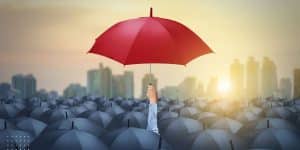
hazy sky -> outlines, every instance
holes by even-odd
[[[153,71],[159,79],[159,87],[178,84],[185,76],[194,75],[205,83],[212,76],[219,76],[223,78],[228,78],[228,69],[234,58],[239,58],[244,64],[248,56],[254,56],[260,62],[265,55],[273,59],[278,67],[279,77],[291,77],[293,68],[300,68],[300,0],[194,0],[94,0],[0,0],[0,82],[9,82],[12,75],[18,73],[33,73],[38,81],[38,88],[53,89],[60,91],[70,83],[75,82],[86,84],[86,70],[98,67],[98,63],[102,62],[113,69],[113,73],[118,74],[126,70],[133,70],[135,74],[136,95],[140,95],[141,87],[141,78],[148,70],[148,65],[137,65],[126,67],[106,58],[86,53],[92,45],[95,38],[116,22],[126,19],[149,15],[149,7],[154,6],[154,15],[179,21],[189,27],[199,35],[216,53],[201,57],[188,64],[187,67],[168,65],[153,65]]]

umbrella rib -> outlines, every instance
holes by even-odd
[[[128,52],[124,62],[125,66],[127,63],[127,61],[129,56],[132,51],[131,50],[134,45],[136,40],[137,40],[137,38],[140,34],[142,30],[143,29],[145,24],[146,24],[146,20],[141,26],[133,41],[129,49],[129,52]]]

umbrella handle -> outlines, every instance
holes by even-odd
[[[152,76],[152,71],[151,64],[149,64],[149,85],[152,85],[152,77],[151,74]]]

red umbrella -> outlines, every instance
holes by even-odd
[[[135,64],[154,63],[177,64],[182,65],[186,65],[188,62],[197,57],[212,52],[212,51],[203,41],[203,40],[192,31],[178,22],[171,20],[152,16],[152,7],[150,13],[150,17],[142,17],[134,19],[125,20],[114,25],[97,38],[89,53],[99,54],[117,61],[125,65]]]

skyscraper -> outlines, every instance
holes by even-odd
[[[291,78],[282,78],[280,81],[280,86],[279,84],[280,89],[279,89],[281,97],[286,99],[290,99],[291,97],[292,87],[292,83],[290,79]]]
[[[110,97],[112,97],[113,96],[112,89],[113,91],[112,86],[113,79],[112,76],[112,70],[108,67],[104,67],[106,68],[101,69],[101,84],[100,89],[102,92],[101,91],[101,96]]]
[[[125,83],[124,82],[125,93],[124,97],[129,98],[133,98],[134,96],[134,75],[132,71],[125,71],[123,77],[124,75],[123,79]]]
[[[205,91],[207,91],[206,95],[211,98],[216,98],[218,94],[217,93],[218,78],[214,77],[212,77],[209,82],[207,86],[207,90]]]
[[[179,91],[178,92],[180,93],[180,97],[178,98],[182,99],[195,98],[197,95],[197,87],[198,89],[197,79],[194,77],[188,77],[186,78],[180,83],[178,87]]]
[[[263,61],[261,72],[261,87],[262,97],[264,98],[268,97],[273,96],[277,89],[278,89],[277,84],[278,84],[277,77],[277,73],[276,66],[272,60],[271,60],[267,57],[265,57]]]
[[[230,67],[230,75],[232,90],[232,97],[236,99],[241,99],[243,95],[244,90],[244,70],[243,66],[238,59],[235,59],[233,64]]]
[[[156,90],[157,88],[158,81],[153,74],[147,73],[147,75],[146,73],[142,79],[142,89],[141,98],[146,98],[146,97],[148,86],[150,83],[155,87]]]
[[[294,98],[300,98],[300,69],[295,69],[294,72]]]
[[[14,75],[12,78],[12,84],[13,88],[19,91],[21,95],[22,98],[28,98],[32,96],[36,93],[36,80],[34,76],[32,75],[25,75],[17,74],[19,75]]]
[[[82,97],[86,95],[86,89],[85,87],[80,85],[81,84],[73,83],[71,84],[65,89],[64,89],[63,93],[64,97],[70,98],[71,97]]]
[[[246,69],[246,91],[245,95],[246,95],[248,99],[252,99],[258,97],[259,81],[259,73],[258,75],[259,64],[253,57],[249,57],[247,62]]]
[[[125,84],[123,75],[113,75],[112,90],[113,88],[112,93],[112,97],[125,97]]]
[[[89,95],[100,96],[101,96],[101,92],[100,88],[101,82],[101,72],[100,68],[98,69],[89,70],[87,74],[87,92]]]

